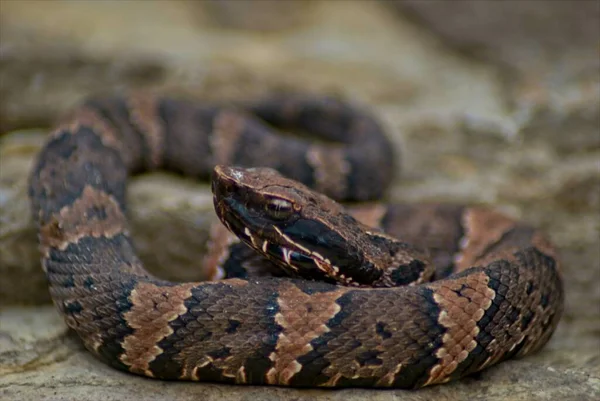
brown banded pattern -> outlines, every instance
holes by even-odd
[[[524,356],[538,350],[549,340],[562,314],[564,297],[556,250],[540,232],[490,209],[443,204],[387,205],[375,202],[355,206],[353,218],[336,200],[365,201],[380,199],[391,180],[396,164],[391,145],[377,121],[366,112],[341,101],[326,97],[279,95],[235,108],[144,94],[90,98],[71,112],[54,129],[31,171],[29,192],[50,293],[58,310],[91,353],[114,368],[158,379],[312,387],[382,387],[415,388],[458,379],[508,358]],[[222,227],[215,230],[205,265],[213,282],[171,283],[151,276],[138,258],[128,228],[125,197],[127,176],[160,167],[195,177],[211,177],[216,212],[237,240]],[[286,277],[290,273],[324,282]],[[435,281],[427,283],[435,268]]]
[[[279,311],[275,316],[275,321],[282,329],[278,336],[277,343],[275,350],[269,357],[273,362],[273,366],[267,373],[267,383],[271,384],[288,385],[295,374],[299,372],[303,367],[297,359],[313,350],[311,342],[329,331],[328,323],[342,309],[335,301],[348,290],[341,288],[335,291],[325,292],[306,293],[294,284],[284,284],[280,286],[278,299]]]
[[[190,297],[193,284],[182,285],[170,287],[160,286],[150,283],[140,282],[133,290],[129,296],[132,306],[123,316],[133,330],[132,334],[125,337],[123,341],[124,354],[119,359],[128,366],[130,371],[152,377],[153,373],[149,368],[151,362],[164,351],[157,344],[163,339],[174,332],[169,323],[187,312],[184,301]]]

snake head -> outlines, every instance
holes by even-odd
[[[234,234],[247,244],[292,275],[328,281],[336,281],[346,285],[371,284],[382,276],[382,271],[370,259],[361,246],[365,227],[348,214],[340,204],[298,182],[284,177],[271,168],[245,168],[225,166],[216,166],[213,172],[212,187],[215,210],[222,223]]]

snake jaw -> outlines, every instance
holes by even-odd
[[[334,265],[331,261],[322,255],[307,248],[294,241],[277,227],[273,225],[273,229],[280,235],[284,242],[296,249],[291,251],[289,248],[282,248],[283,251],[284,259],[288,265],[297,270],[297,268],[291,264],[289,255],[292,251],[297,259],[301,257],[311,260],[314,267],[323,272],[328,277],[333,277],[337,276],[341,278],[341,282],[350,286],[352,280],[343,276],[338,276],[339,273],[339,268]],[[286,256],[286,250],[288,251]]]
[[[341,225],[349,232],[362,232],[362,226],[344,211],[338,203],[296,182],[285,178],[270,168],[254,168],[248,169],[226,166],[218,166],[214,169],[212,185],[216,213],[223,224],[244,242],[290,274],[309,279],[316,279],[354,286],[369,285],[380,278],[382,270],[374,267],[361,248],[353,246],[351,241],[339,234],[341,230],[335,230]],[[284,211],[278,210],[279,205],[285,207]]]

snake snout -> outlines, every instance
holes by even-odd
[[[211,183],[211,189],[216,199],[222,199],[230,195],[237,190],[237,177],[242,177],[243,173],[241,169],[228,166],[216,166],[213,171]]]

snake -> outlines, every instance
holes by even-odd
[[[532,354],[547,344],[560,319],[565,301],[558,251],[542,231],[485,205],[466,205],[440,202],[386,203],[382,200],[397,171],[399,158],[381,123],[368,108],[337,97],[297,93],[276,94],[238,102],[214,103],[162,94],[132,92],[89,96],[56,122],[35,161],[29,179],[29,197],[38,234],[41,261],[54,305],[91,354],[115,369],[156,379],[299,387],[364,387],[414,389],[457,380],[506,360]],[[127,217],[126,188],[130,176],[158,170],[210,181],[217,224],[212,229],[206,258],[199,260],[209,279],[198,282],[171,282],[147,272],[136,252]]]

